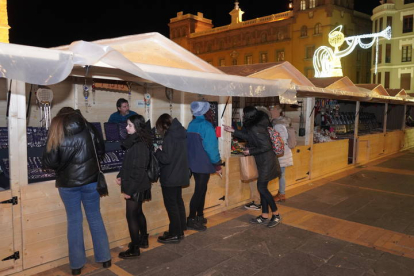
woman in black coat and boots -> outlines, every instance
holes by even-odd
[[[281,219],[275,202],[268,188],[268,182],[278,177],[279,177],[281,172],[279,163],[276,154],[274,153],[272,144],[269,133],[267,128],[271,126],[269,118],[263,111],[259,111],[254,107],[248,106],[243,109],[244,114],[243,119],[243,123],[244,129],[240,131],[228,126],[224,126],[224,131],[232,132],[235,137],[240,138],[247,141],[248,145],[243,152],[246,155],[254,155],[258,171],[257,187],[260,194],[262,207],[262,214],[256,218],[252,219],[251,223],[263,224],[266,223],[269,228],[278,225]],[[272,212],[271,218],[269,220],[269,212],[268,208],[269,204]]]
[[[186,230],[186,214],[184,204],[182,197],[182,186],[189,186],[189,171],[187,157],[187,151],[186,130],[176,118],[174,119],[168,114],[162,114],[156,122],[156,127],[159,133],[164,136],[162,147],[158,148],[155,154],[161,165],[161,174],[160,179],[164,203],[170,220],[169,231],[165,232],[163,236],[158,236],[158,242],[163,243],[179,243],[184,236],[184,230]]]
[[[122,186],[120,187],[126,201],[126,215],[131,241],[127,250],[119,253],[119,258],[132,258],[140,255],[140,248],[148,248],[148,239],[146,219],[142,209],[143,201],[151,199],[151,184],[146,171],[149,163],[149,149],[152,143],[151,136],[145,125],[145,119],[140,115],[134,115],[128,118],[126,128],[128,135],[127,139],[122,144],[122,148],[126,150],[123,162],[122,167],[117,177],[117,184]]]

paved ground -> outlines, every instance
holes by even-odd
[[[245,275],[285,275],[340,276],[345,275],[378,276],[383,275],[414,276],[414,153],[406,152],[401,154],[325,178],[288,191],[288,200],[279,206],[283,222],[275,228],[270,229],[261,225],[252,225],[247,221],[260,213],[239,208],[212,217],[207,231],[200,233],[191,232],[179,245],[163,245],[143,252],[139,258],[131,260],[121,260],[117,258],[117,253],[126,248],[117,248],[112,251],[114,265],[108,270],[94,264],[92,257],[83,271],[87,275],[111,276],[116,275]],[[52,275],[68,275],[70,271],[67,264],[40,274],[45,276]],[[154,236],[149,243],[156,244]]]

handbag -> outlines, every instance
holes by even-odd
[[[94,151],[97,162],[98,167],[99,171],[97,179],[97,187],[96,189],[101,197],[106,196],[108,196],[108,191],[107,184],[104,173],[102,172],[98,156],[97,155],[95,144],[92,134],[87,122],[85,122],[86,125],[89,131],[92,141]]]
[[[271,127],[268,127],[268,130],[272,144],[273,150],[278,157],[280,157],[284,155],[284,142],[282,138],[278,132]]]
[[[242,156],[244,157],[240,157],[240,176],[242,181],[248,181],[253,180],[258,178],[258,172],[256,162],[254,156]]]
[[[150,154],[149,155],[149,162],[148,166],[147,171],[148,176],[151,183],[154,183],[158,181],[160,175],[160,171],[159,162],[154,153],[150,148],[149,150]]]

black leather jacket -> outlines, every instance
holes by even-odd
[[[102,156],[105,151],[105,145],[102,137],[93,125],[86,122],[80,114],[73,114],[65,124],[65,138],[59,147],[48,152],[46,147],[43,154],[43,167],[52,169],[56,171],[56,187],[76,187],[96,182],[99,171],[91,137],[92,133],[98,156]]]

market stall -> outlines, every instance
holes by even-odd
[[[7,171],[10,187],[0,192],[0,199],[5,202],[0,207],[0,230],[5,238],[0,243],[1,260],[0,274],[7,274],[24,270],[39,271],[67,262],[66,219],[63,204],[54,185],[53,175],[42,171],[38,163],[46,137],[43,123],[58,112],[61,107],[70,106],[81,111],[88,121],[92,122],[101,129],[106,139],[107,157],[101,165],[107,170],[106,176],[110,196],[102,199],[101,208],[111,247],[130,242],[125,217],[125,204],[115,180],[120,163],[122,154],[118,154],[119,139],[122,139],[121,126],[105,124],[110,114],[116,111],[115,103],[118,98],[127,98],[133,110],[143,115],[153,123],[162,113],[169,113],[187,126],[192,118],[189,105],[193,101],[202,99],[216,103],[216,112],[220,115],[219,124],[231,124],[231,96],[239,95],[260,96],[285,95],[288,102],[295,102],[295,92],[290,90],[290,80],[273,81],[226,75],[159,34],[155,33],[101,41],[96,43],[80,42],[56,49],[45,49],[0,43],[0,62],[2,66],[0,82],[4,97],[10,89],[9,97],[0,99],[0,110],[6,114],[6,106],[10,109],[9,118],[2,121],[0,127],[6,128],[8,136],[7,155]],[[224,210],[228,207],[228,196],[229,168],[221,179],[218,175],[211,177],[205,206],[207,215]],[[152,191],[152,200],[144,205],[145,212],[152,219],[147,222],[150,233],[159,233],[165,230],[168,224],[159,184],[154,184]],[[230,149],[230,134],[224,134],[219,138],[222,161],[228,161]],[[50,90],[51,97],[47,102],[37,99],[40,89]],[[193,192],[194,182],[182,192],[187,206]],[[85,231],[86,247],[90,255],[92,246],[89,231]]]

